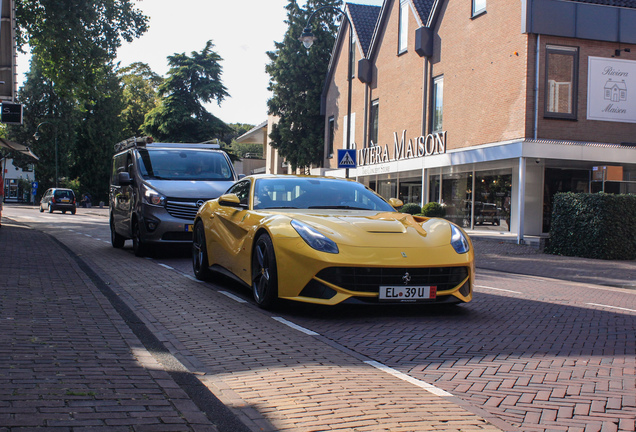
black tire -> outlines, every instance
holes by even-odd
[[[49,203],[48,208],[48,213],[53,213],[53,209],[51,205]]]
[[[205,236],[205,228],[202,221],[197,221],[194,228],[192,250],[192,259],[193,271],[196,279],[204,281],[209,280],[211,276],[211,272],[209,269],[209,262],[207,250],[207,246]]]
[[[142,241],[141,236],[141,231],[140,226],[137,220],[134,220],[132,232],[133,236],[132,240],[133,242],[133,251],[136,257],[143,257],[147,255],[147,245]]]
[[[254,249],[252,259],[252,290],[254,299],[258,306],[265,309],[270,308],[278,301],[278,291],[277,268],[272,240],[268,234],[263,234],[257,240]]]
[[[71,214],[74,215],[76,214],[76,209],[75,208],[71,210]]]
[[[41,213],[44,212],[44,209],[40,203],[39,210]]]
[[[116,233],[114,225],[114,221],[111,217],[110,221],[111,241],[111,243],[114,248],[123,248],[125,243],[125,238],[117,233]]]

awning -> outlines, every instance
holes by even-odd
[[[0,138],[0,147],[8,148],[10,150],[16,151],[23,154],[30,156],[38,160],[39,159],[27,146],[10,141],[4,138]]]

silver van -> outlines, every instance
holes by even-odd
[[[138,256],[146,255],[150,245],[167,244],[189,244],[192,240],[193,222],[199,207],[207,200],[216,198],[226,191],[238,178],[228,155],[220,149],[218,144],[191,144],[153,143],[150,137],[128,139],[116,144],[112,167],[109,196],[111,241],[113,247],[122,248],[127,239],[132,239],[134,253]]]

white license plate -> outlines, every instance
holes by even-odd
[[[394,301],[401,302],[406,301],[427,300],[436,299],[437,286],[380,286],[379,297],[380,301]]]

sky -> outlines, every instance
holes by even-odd
[[[149,17],[149,30],[141,37],[130,43],[125,43],[119,48],[117,59],[123,67],[135,62],[147,63],[153,71],[165,77],[168,70],[167,57],[176,53],[200,52],[209,39],[215,44],[214,51],[222,57],[221,65],[223,69],[222,81],[230,95],[219,106],[215,103],[205,106],[211,113],[227,123],[244,123],[256,125],[267,119],[267,101],[271,94],[267,91],[269,76],[264,70],[269,61],[266,52],[274,49],[274,43],[282,41],[287,27],[285,23],[288,0],[183,0],[176,2],[172,0],[134,0],[135,6]],[[28,68],[28,57],[18,58],[18,79],[22,80]],[[356,0],[351,3],[381,5],[383,0]]]

